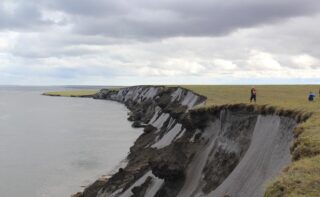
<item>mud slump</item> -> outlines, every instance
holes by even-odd
[[[248,113],[231,112],[227,110],[221,110],[220,115],[213,118],[207,122],[207,126],[201,131],[200,143],[204,144],[199,153],[194,158],[186,170],[186,180],[182,188],[179,193],[178,197],[191,196],[237,196],[242,197],[255,196],[263,196],[263,187],[265,182],[276,175],[285,165],[289,163],[291,158],[289,149],[293,138],[292,131],[297,122],[290,118],[273,115],[266,115],[266,116]]]
[[[108,180],[104,182],[98,181],[87,187],[83,193],[77,196],[90,197],[127,197],[131,196],[138,197],[207,197],[256,197],[263,196],[265,184],[274,177],[291,161],[290,148],[293,138],[293,130],[296,125],[307,118],[299,113],[285,110],[279,111],[264,106],[258,107],[240,104],[193,110],[194,106],[203,104],[206,98],[183,88],[170,88],[158,86],[138,86],[121,89],[117,91],[103,90],[94,97],[98,99],[104,99],[113,100],[124,103],[132,112],[128,119],[132,121],[134,126],[145,127],[144,132],[130,149],[128,157],[128,165],[115,174]]]

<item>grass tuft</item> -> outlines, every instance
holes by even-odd
[[[314,157],[302,159],[291,164],[291,165],[284,169],[283,173],[279,176],[271,183],[268,184],[264,197],[284,197],[288,196],[293,197],[319,197],[320,179],[319,175],[320,173],[320,155]]]

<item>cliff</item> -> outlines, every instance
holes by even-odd
[[[136,86],[114,90],[102,90],[94,96],[94,98],[111,100],[123,103],[129,108],[131,112],[128,118],[134,127],[144,127],[144,133],[139,137],[131,148],[127,158],[128,162],[127,166],[119,171],[106,181],[99,180],[88,187],[78,196],[87,197],[140,197],[144,196],[149,197],[155,196],[160,197],[225,196],[254,197],[263,196],[264,189],[266,182],[278,174],[291,160],[290,149],[293,139],[293,130],[296,124],[308,118],[297,112],[277,109],[271,107],[240,104],[206,108],[192,109],[196,106],[202,106],[205,102],[206,98],[191,91],[180,87],[144,86]]]

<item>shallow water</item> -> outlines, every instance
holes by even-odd
[[[126,155],[136,138],[141,134],[141,130],[131,128],[130,123],[126,119],[128,111],[123,105],[115,102],[85,98],[69,98],[41,96],[42,92],[47,90],[28,88],[2,88],[0,90],[0,190],[1,196],[10,197],[64,197],[81,190],[81,186],[89,184],[101,175],[105,175],[112,171]]]

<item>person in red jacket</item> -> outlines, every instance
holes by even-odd
[[[256,93],[257,93],[255,88],[254,86],[251,90],[251,93],[250,102],[254,101],[255,103],[256,101]]]

